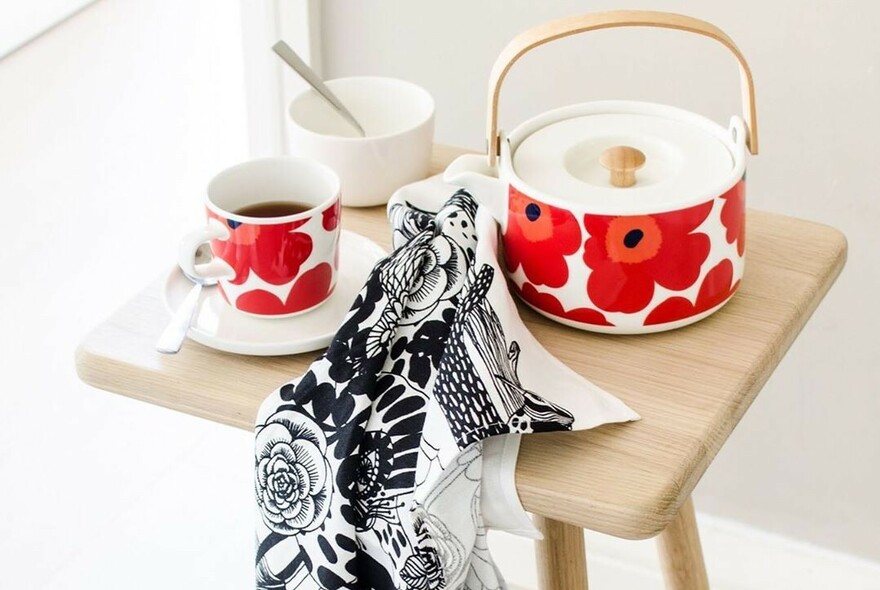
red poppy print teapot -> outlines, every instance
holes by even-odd
[[[502,231],[506,272],[514,290],[532,308],[556,321],[590,331],[626,334],[654,332],[680,327],[700,320],[720,308],[736,292],[744,269],[745,175],[746,150],[756,155],[758,144],[753,83],[749,67],[733,41],[714,25],[686,16],[651,11],[614,11],[567,18],[540,26],[516,37],[502,52],[492,70],[489,88],[488,155],[462,155],[445,172],[445,181],[469,189],[497,220]],[[665,105],[630,101],[601,101],[573,105],[540,114],[506,134],[498,132],[498,101],[502,82],[514,62],[531,49],[566,36],[600,29],[632,26],[665,28],[700,34],[720,42],[736,56],[742,76],[745,118],[733,117],[727,129],[695,113]]]

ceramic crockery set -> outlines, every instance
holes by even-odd
[[[752,76],[743,55],[727,35],[709,23],[681,15],[643,11],[614,11],[573,17],[524,32],[509,43],[495,63],[488,84],[487,155],[463,155],[450,165],[443,178],[451,192],[464,186],[497,219],[504,249],[503,265],[515,293],[534,310],[558,322],[584,330],[623,334],[655,332],[685,326],[713,314],[733,296],[743,276],[745,247],[745,170],[747,151],[756,154],[758,140]],[[221,173],[209,186],[207,200],[209,224],[183,242],[181,268],[198,276],[194,259],[197,245],[209,240],[216,262],[204,271],[221,277],[219,289],[206,296],[189,336],[215,348],[251,354],[283,354],[319,348],[329,341],[374,262],[384,253],[362,236],[339,231],[340,179],[342,204],[358,206],[382,204],[395,189],[406,195],[427,172],[433,125],[433,101],[424,90],[403,81],[355,77],[328,83],[364,120],[368,138],[356,138],[334,111],[310,91],[295,98],[288,109],[293,151],[301,157],[250,162]],[[700,115],[666,105],[629,101],[605,101],[577,104],[542,113],[505,134],[498,126],[498,106],[502,82],[513,64],[528,51],[559,38],[601,29],[636,26],[665,28],[702,35],[723,44],[738,60],[743,87],[744,117],[734,116],[726,128]],[[308,195],[308,209],[282,218],[253,219],[236,212],[256,199],[273,199],[283,194]],[[171,309],[186,295],[187,278],[173,272],[165,295]],[[307,255],[297,244],[307,238],[315,245]]]
[[[306,158],[268,158],[241,163],[218,174],[208,185],[206,200],[207,224],[183,238],[179,251],[179,266],[183,273],[197,279],[218,279],[218,289],[207,289],[193,319],[188,335],[200,343],[230,352],[265,355],[288,354],[310,350],[326,345],[363,283],[368,270],[385,252],[366,238],[340,229],[341,206],[339,177],[327,166]],[[191,286],[185,275],[176,270],[170,274],[166,287],[167,307],[177,309]],[[196,254],[201,244],[209,243],[214,257],[206,264],[196,264]]]
[[[392,79],[363,77],[332,80],[327,83],[363,125],[366,135],[360,138],[313,90],[301,93],[288,108],[292,156],[250,160],[222,171],[209,182],[204,199],[207,224],[186,236],[180,244],[178,266],[169,274],[165,287],[165,305],[172,313],[184,306],[194,282],[217,283],[217,287],[204,289],[196,303],[187,335],[197,342],[223,351],[253,355],[284,355],[319,349],[328,345],[374,265],[387,252],[366,237],[341,229],[342,205],[358,207],[384,203],[397,188],[426,176],[432,147],[434,104],[430,94],[412,83]],[[206,244],[211,248],[207,262],[200,258]]]

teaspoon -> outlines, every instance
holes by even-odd
[[[350,124],[354,127],[361,137],[367,136],[364,129],[338,98],[324,83],[314,70],[307,65],[290,46],[283,41],[278,41],[271,49],[295,71]]]

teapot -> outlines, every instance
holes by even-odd
[[[497,220],[502,236],[504,267],[513,291],[531,308],[556,321],[584,330],[621,334],[649,333],[685,326],[713,314],[734,295],[744,274],[746,153],[758,154],[758,136],[752,75],[743,56],[731,39],[714,25],[691,17],[654,11],[612,11],[564,18],[529,30],[514,38],[498,57],[490,75],[487,126],[487,155],[465,154],[451,163],[443,175],[446,182],[466,188]],[[548,42],[579,33],[619,27],[657,27],[703,35],[719,42],[734,54],[740,66],[745,119],[734,115],[726,128],[699,114],[667,105],[636,101],[606,100],[571,105],[539,114],[506,133],[498,129],[498,108],[501,86],[508,71],[522,55]]]

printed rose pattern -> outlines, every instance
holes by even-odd
[[[739,281],[733,284],[733,265],[728,258],[719,263],[708,272],[701,285],[696,299],[694,303],[682,297],[672,297],[665,300],[652,310],[645,320],[645,325],[655,325],[675,321],[696,315],[709,310],[722,303],[735,292],[739,285]]]
[[[419,322],[430,314],[443,299],[447,299],[459,291],[464,282],[466,264],[465,253],[459,245],[447,236],[442,235],[429,242],[424,250],[420,264],[420,273],[407,288],[407,311],[404,318],[404,324],[414,324]]]
[[[587,308],[577,308],[565,310],[559,300],[551,294],[539,292],[532,284],[525,282],[521,289],[512,285],[523,300],[544,311],[573,321],[601,326],[613,326],[599,310]]]
[[[315,530],[322,524],[329,511],[332,489],[329,463],[325,457],[327,445],[324,433],[311,418],[292,410],[281,410],[270,417],[256,432],[256,471],[255,476],[256,498],[264,521],[269,528],[278,533],[288,535]]]
[[[710,239],[706,234],[694,231],[705,221],[714,204],[710,202],[686,209],[662,214],[638,216],[585,216],[584,223],[590,237],[585,241],[583,260],[592,270],[586,288],[591,299],[602,311],[636,313],[647,307],[654,296],[656,284],[671,290],[685,290],[699,278],[701,266],[709,255]]]
[[[528,280],[534,284],[560,288],[568,281],[569,273],[564,256],[576,253],[581,244],[581,230],[577,220],[570,212],[538,202],[524,194],[511,187],[508,217],[508,226],[505,233],[505,255],[508,271],[513,272],[521,266]]]
[[[737,249],[739,256],[743,256],[745,248],[745,181],[741,180],[721,197],[724,203],[721,213],[721,221],[726,229],[726,241],[731,244],[736,242]]]

